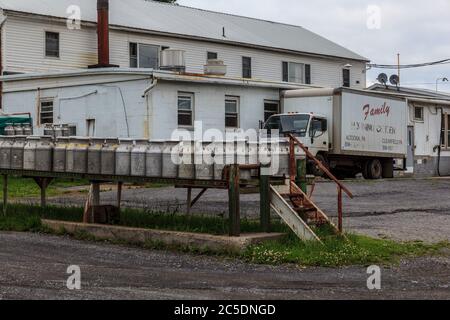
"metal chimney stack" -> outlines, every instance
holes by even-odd
[[[97,21],[98,52],[98,64],[96,65],[89,66],[89,68],[99,68],[118,67],[118,66],[110,64],[110,58],[109,35],[109,0],[97,0],[97,10],[98,14]]]

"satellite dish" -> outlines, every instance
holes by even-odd
[[[377,78],[377,79],[381,84],[386,85],[387,81],[388,81],[388,77],[385,73],[381,73]]]
[[[399,85],[399,79],[398,75],[392,75],[389,80],[392,85],[397,86]]]

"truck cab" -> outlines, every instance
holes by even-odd
[[[288,113],[286,114],[280,114],[271,116],[266,122],[263,127],[269,134],[274,130],[278,130],[281,137],[285,136],[288,134],[292,134],[300,139],[313,155],[316,156],[321,153],[329,151],[330,139],[327,116],[314,113]]]

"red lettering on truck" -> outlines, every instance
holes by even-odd
[[[365,116],[365,119],[366,121],[369,116],[380,116],[385,115],[388,117],[389,117],[390,111],[390,106],[385,102],[382,106],[378,107],[371,107],[370,104],[365,105],[363,108],[363,112]]]

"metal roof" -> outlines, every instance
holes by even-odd
[[[261,80],[214,76],[199,74],[181,74],[176,72],[148,69],[124,68],[98,68],[94,69],[87,69],[68,71],[54,71],[46,73],[31,73],[1,76],[0,81],[5,83],[12,82],[16,82],[34,80],[45,80],[59,78],[78,78],[88,76],[108,75],[110,80],[113,82],[113,77],[122,75],[135,76],[141,76],[144,78],[151,78],[166,81],[170,81],[196,83],[224,85],[233,85],[253,87],[281,89],[283,90],[307,88],[320,88],[312,85],[296,84]]]
[[[362,61],[369,60],[302,27],[228,14],[209,11],[182,6],[144,0],[110,0],[110,22],[111,26],[123,27],[196,38],[235,44],[247,45],[289,51],[343,58]],[[0,0],[0,9],[61,18],[68,18],[67,9],[74,4],[80,7],[82,21],[89,22],[96,22],[97,17],[95,0]]]
[[[402,86],[398,88],[394,86],[388,85],[387,86],[380,84],[374,84],[367,89],[370,90],[384,92],[391,92],[401,94],[427,97],[441,99],[450,100],[450,93],[439,91],[435,91],[427,89],[416,88],[406,87],[402,87]]]

